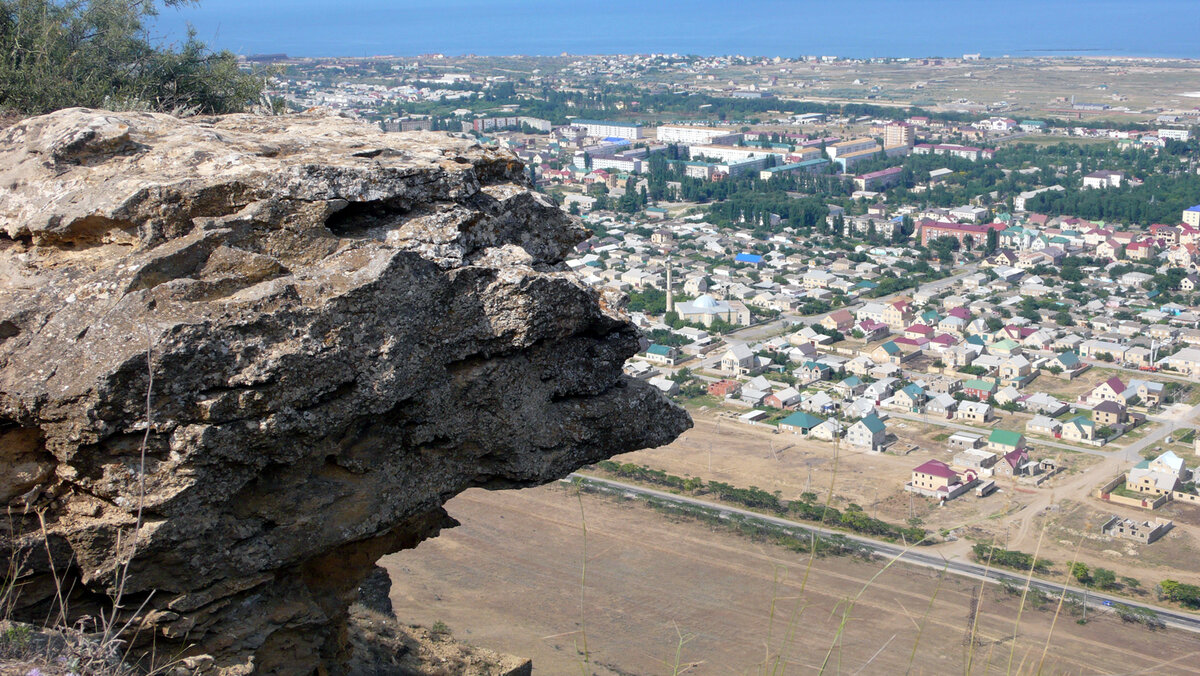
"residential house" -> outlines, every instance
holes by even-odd
[[[851,375],[834,385],[834,389],[845,398],[850,398],[855,397],[863,393],[866,388],[866,384],[857,376]]]
[[[949,419],[954,417],[955,412],[958,408],[959,402],[948,394],[937,394],[930,399],[926,404],[925,409],[925,413],[929,415],[940,416]]]
[[[805,412],[797,412],[790,415],[779,422],[779,429],[783,432],[789,432],[798,435],[808,435],[813,429],[825,421],[821,418],[817,417]]]
[[[706,388],[709,395],[719,397],[734,396],[741,390],[741,383],[734,380],[719,380],[719,381],[711,383]]]
[[[1007,384],[1019,387],[1023,386],[1027,381],[1032,372],[1032,363],[1025,357],[1019,354],[1010,357],[1000,364],[999,378]]]
[[[917,355],[919,351],[915,350],[907,352],[898,345],[896,341],[888,341],[879,345],[870,353],[870,357],[877,363],[885,363],[900,364]]]
[[[843,427],[841,422],[837,419],[832,417],[827,419],[812,429],[808,434],[809,438],[825,441],[837,441],[841,434]]]
[[[876,414],[870,414],[859,420],[847,430],[846,439],[851,446],[866,448],[872,451],[881,450],[886,438],[886,427]]]
[[[1044,368],[1050,369],[1056,367],[1063,372],[1072,373],[1085,369],[1089,366],[1083,362],[1073,351],[1066,351],[1056,355],[1045,362]]]
[[[1192,474],[1185,466],[1183,460],[1172,451],[1168,451],[1151,460],[1145,460],[1139,463],[1126,474],[1126,488],[1137,492],[1158,495],[1169,493],[1177,489],[1178,485],[1192,478]]]
[[[795,375],[802,380],[806,382],[829,380],[832,374],[832,370],[829,365],[813,361],[808,361],[796,370]]]
[[[1025,447],[1025,438],[1021,433],[1014,431],[999,429],[993,429],[988,438],[988,449],[1001,454],[1008,453]]]
[[[854,316],[847,310],[843,308],[832,312],[822,319],[820,323],[825,328],[841,332],[845,332],[853,327],[855,320]]]
[[[913,316],[911,302],[904,300],[898,300],[885,305],[882,316],[882,321],[893,329],[901,329],[908,325],[911,321]]]
[[[953,394],[961,389],[962,383],[960,379],[944,375],[933,378],[925,387],[927,393]]]
[[[993,394],[993,400],[997,405],[1002,406],[1019,400],[1021,396],[1020,392],[1014,385],[1007,385]]]
[[[959,404],[957,411],[956,418],[963,421],[975,423],[986,423],[993,418],[993,408],[990,404],[979,402],[964,401]]]
[[[865,376],[877,365],[870,358],[864,355],[859,355],[846,363],[843,368],[848,373],[860,376]]]
[[[733,375],[747,375],[754,371],[756,366],[756,356],[746,344],[736,344],[731,346],[721,358],[721,371]]]
[[[884,304],[872,302],[867,304],[860,308],[855,313],[855,317],[858,322],[871,321],[880,323],[884,323],[884,314],[885,308]]]
[[[1112,401],[1124,404],[1126,399],[1123,395],[1127,388],[1124,383],[1122,383],[1119,377],[1113,376],[1097,385],[1082,398],[1084,402],[1094,406],[1104,401]]]
[[[679,358],[679,353],[678,349],[672,346],[657,344],[651,344],[644,353],[643,358],[651,362],[674,366]]]
[[[1163,383],[1142,380],[1140,379],[1131,379],[1125,392],[1124,391],[1126,405],[1130,405],[1135,395],[1143,403],[1148,406],[1157,406],[1161,404],[1165,391]]]
[[[780,409],[791,409],[802,401],[802,394],[794,388],[789,387],[777,392],[773,392],[764,399],[764,404],[767,406]]]
[[[811,412],[828,413],[833,412],[837,407],[837,403],[831,395],[827,392],[822,391],[817,393],[801,402],[800,408]]]
[[[947,442],[949,450],[954,451],[958,451],[978,448],[983,442],[983,436],[967,432],[955,432],[948,438]]]
[[[852,333],[856,331],[861,335],[861,339],[868,343],[879,339],[888,335],[890,331],[886,324],[872,320],[863,320],[858,323]]]
[[[994,453],[977,449],[967,449],[954,456],[952,460],[953,468],[974,474],[977,477],[983,475],[991,475],[993,467],[1000,458]]]
[[[1098,425],[1102,427],[1111,427],[1125,422],[1127,417],[1126,408],[1123,404],[1115,401],[1104,401],[1094,406],[1092,412],[1092,420]]]
[[[997,389],[997,384],[993,381],[989,381],[978,379],[972,379],[964,382],[962,391],[967,396],[976,398],[981,401],[988,401]]]
[[[1067,441],[1084,442],[1090,442],[1094,440],[1096,435],[1096,428],[1093,421],[1083,416],[1076,416],[1063,423],[1060,432],[1060,438]]]
[[[921,408],[926,400],[926,396],[922,388],[915,384],[910,384],[897,391],[892,397],[892,405],[896,407],[914,412],[920,412]]]
[[[1040,434],[1057,437],[1061,429],[1061,423],[1054,419],[1045,415],[1035,415],[1026,425],[1026,432],[1033,434]]]
[[[943,499],[949,499],[952,488],[962,483],[959,475],[944,462],[937,460],[930,460],[913,469],[910,482],[904,487],[908,490],[932,497],[937,497]]]
[[[1195,377],[1200,376],[1200,349],[1191,347],[1183,349],[1168,357],[1167,363],[1170,368],[1183,374]]]
[[[994,475],[1001,477],[1013,477],[1033,474],[1039,465],[1032,461],[1027,450],[1022,447],[1004,453],[994,467]]]
[[[894,384],[898,380],[894,378],[889,377],[880,379],[868,385],[864,392],[864,396],[871,399],[877,404],[883,400],[891,396],[894,390]]]
[[[1026,397],[1020,401],[1021,405],[1028,411],[1045,415],[1053,418],[1065,413],[1069,407],[1066,403],[1060,401],[1053,397],[1042,392],[1039,392]]]

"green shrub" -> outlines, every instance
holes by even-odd
[[[179,49],[155,46],[148,41],[146,24],[157,12],[158,2],[143,0],[0,0],[0,108],[34,115],[72,106],[170,111],[185,109],[201,113],[241,112],[259,100],[266,80],[260,74],[244,72],[231,52],[213,52],[191,34]],[[163,6],[183,5],[186,0],[163,0]]]

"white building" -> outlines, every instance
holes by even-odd
[[[1120,187],[1124,178],[1124,173],[1119,171],[1100,170],[1086,175],[1083,179],[1083,188],[1097,188]]]
[[[637,139],[642,138],[642,128],[641,124],[612,121],[584,120],[577,119],[570,122],[572,126],[583,128],[588,136],[598,138],[610,138]]]
[[[742,138],[742,134],[731,131],[727,128],[720,128],[680,125],[664,125],[657,128],[657,141],[665,143],[673,143],[689,145],[698,144],[733,144]]]
[[[878,150],[878,145],[874,139],[870,138],[858,138],[832,144],[827,146],[825,150],[831,159],[836,159],[839,157],[861,152],[873,150]]]

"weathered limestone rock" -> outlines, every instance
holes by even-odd
[[[561,260],[586,232],[543,198],[527,190],[522,165],[509,155],[437,133],[383,134],[371,126],[331,116],[197,118],[71,109],[20,122],[0,134],[0,496],[14,516],[1,526],[0,555],[24,562],[18,617],[44,620],[55,600],[52,567],[69,593],[68,614],[95,617],[111,607],[128,559],[121,616],[137,613],[137,645],[156,643],[158,655],[209,655],[228,672],[295,673],[344,670],[348,657],[347,608],[378,557],[416,544],[452,523],[440,505],[467,487],[512,488],[540,484],[613,454],[668,442],[690,425],[687,415],[648,385],[623,377],[620,365],[638,349],[639,336],[612,296],[599,296],[567,271]]]

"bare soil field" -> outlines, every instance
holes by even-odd
[[[888,430],[897,437],[891,447],[897,452],[870,453],[843,443],[839,447],[833,443],[805,439],[789,433],[773,434],[770,427],[748,425],[693,410],[694,427],[668,446],[617,456],[615,460],[645,465],[673,474],[729,483],[741,487],[754,486],[770,492],[779,491],[783,499],[795,499],[808,490],[824,500],[833,486],[833,505],[843,509],[848,503],[860,504],[869,515],[900,524],[916,516],[931,530],[953,529],[972,524],[1003,538],[1003,525],[998,522],[996,514],[1011,512],[1014,504],[1024,504],[1040,491],[1052,490],[1059,478],[1052,478],[1039,489],[1001,480],[999,491],[983,499],[969,493],[938,508],[934,501],[903,491],[914,467],[932,458],[950,462],[954,454],[948,451],[944,437],[956,430],[911,420],[889,419]],[[1067,468],[1060,476],[1069,476],[1101,460],[1097,457],[1048,448],[1044,451]]]
[[[872,64],[855,63],[805,64],[780,77],[775,89],[783,99],[796,98],[834,102],[863,101],[881,105],[915,104],[927,107],[955,109],[966,103],[978,108],[1004,102],[1009,116],[1070,115],[1070,100],[1105,103],[1115,109],[1125,107],[1133,113],[1115,110],[1084,114],[1097,125],[1109,120],[1144,120],[1153,117],[1142,110],[1151,107],[1190,108],[1195,102],[1182,94],[1200,89],[1200,70],[1193,61],[1167,60],[1064,57],[998,59],[970,62],[949,59],[937,65],[920,62]],[[760,82],[767,71],[756,66],[730,69],[722,75],[736,82]]]
[[[848,558],[816,559],[809,568],[808,557],[694,522],[672,520],[637,503],[584,495],[559,485],[520,491],[469,491],[449,502],[447,510],[464,524],[416,548],[382,560],[394,580],[392,598],[398,617],[425,624],[444,621],[456,638],[506,653],[530,657],[540,674],[671,674],[676,672],[691,674],[767,674],[831,672],[853,674],[1030,673],[1063,674],[1198,673],[1196,636],[1175,630],[1154,632],[1122,623],[1112,615],[1093,613],[1082,627],[1065,612],[1055,621],[1053,602],[1017,615],[1017,599],[1000,589],[929,570]],[[580,654],[586,633],[588,661]],[[977,615],[970,611],[977,595]]]
[[[1078,546],[1080,553],[1079,558],[1093,565],[1099,565],[1141,580],[1143,588],[1151,588],[1163,579],[1170,578],[1190,581],[1200,577],[1200,549],[1195,534],[1195,527],[1179,517],[1185,513],[1193,514],[1200,513],[1197,507],[1170,503],[1162,509],[1150,512],[1090,499],[1085,501],[1063,500],[1056,511],[1046,513],[1044,518],[1048,521],[1045,543],[1047,556],[1058,561],[1071,561]],[[1121,538],[1103,536],[1098,529],[1113,515],[1140,520],[1162,517],[1174,519],[1177,526],[1155,543],[1145,545]],[[1041,528],[1039,519],[1034,525]]]
[[[1038,378],[1035,384],[1030,389],[1034,391],[1040,391],[1055,397],[1069,405],[1074,404],[1080,395],[1090,391],[1098,384],[1114,376],[1119,376],[1124,383],[1129,379],[1130,373],[1096,367],[1089,369],[1079,376],[1070,380],[1061,379],[1051,376],[1043,376]]]

